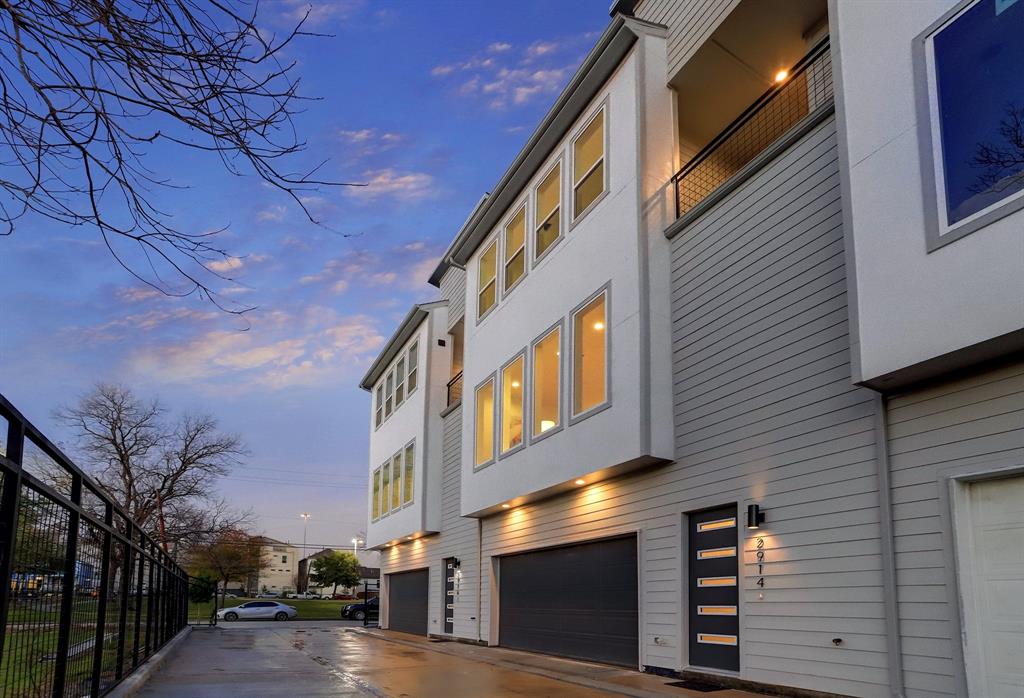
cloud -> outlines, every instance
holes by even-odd
[[[329,24],[336,24],[349,20],[366,6],[365,0],[277,0],[277,3],[268,3],[267,6],[277,8],[277,13],[273,18],[277,24],[285,24],[290,26],[304,20],[303,28],[308,29],[322,27]]]
[[[339,129],[336,134],[338,138],[352,149],[352,154],[358,157],[364,157],[392,149],[406,142],[406,137],[400,133],[389,131],[381,131],[375,128],[364,128],[352,130]]]
[[[413,201],[425,198],[435,193],[433,175],[421,172],[398,172],[389,168],[377,170],[371,170],[364,173],[363,180],[367,186],[347,188],[344,192],[351,197],[366,200],[374,200],[385,196],[404,201]]]
[[[411,290],[423,290],[438,261],[443,250],[430,246],[424,241],[418,240],[398,245],[390,249],[379,252],[362,251],[354,252],[326,261],[319,271],[300,277],[299,284],[307,286],[315,285],[336,294],[345,293],[353,283],[363,287],[387,287]]]
[[[532,61],[556,51],[561,47],[558,43],[550,41],[539,41],[532,44],[526,49],[525,58],[526,61]]]
[[[209,269],[220,274],[231,272],[240,269],[243,265],[241,258],[235,257],[227,257],[226,259],[210,262],[206,265]]]
[[[147,286],[136,286],[120,288],[115,291],[115,295],[119,301],[133,303],[143,302],[165,297],[165,294],[158,290]]]
[[[273,205],[256,213],[256,217],[258,222],[279,222],[284,219],[286,212],[286,208],[281,205]]]
[[[512,45],[510,43],[502,42],[494,42],[487,46],[487,51],[493,53],[502,53],[507,51],[511,49]]]
[[[507,107],[511,103],[517,105],[523,105],[536,95],[554,92],[562,87],[569,72],[569,67],[554,69],[501,69],[494,80],[483,85],[481,92],[491,97],[489,104],[492,108],[499,109]]]

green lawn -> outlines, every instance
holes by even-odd
[[[307,620],[340,619],[342,609],[347,605],[358,601],[344,601],[313,599],[264,599],[268,600],[277,600],[298,610],[297,620]],[[190,603],[189,612],[190,619],[205,619],[209,617],[213,602],[203,604],[194,604]],[[224,603],[225,607],[237,606],[245,602],[259,599],[239,598],[235,599],[227,598]]]

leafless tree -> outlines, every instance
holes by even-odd
[[[187,231],[173,225],[167,212],[157,207],[152,196],[157,188],[180,186],[151,166],[156,156],[172,158],[177,147],[214,153],[231,174],[255,173],[263,182],[291,197],[313,221],[300,195],[324,185],[350,186],[321,177],[322,162],[302,172],[293,172],[287,163],[307,145],[297,136],[292,120],[302,99],[294,63],[282,55],[297,38],[313,34],[303,29],[304,19],[278,37],[257,26],[258,3],[233,0],[0,0],[0,236],[13,233],[17,221],[30,211],[69,226],[87,226],[97,231],[116,261],[139,280],[169,295],[199,294],[227,310],[217,299],[217,276],[209,264],[229,256],[217,239],[218,230]]]
[[[970,188],[976,193],[991,191],[1000,192],[1019,186],[1024,179],[1024,106],[1006,105],[1004,117],[1001,121],[998,130],[1002,142],[998,144],[986,143],[979,144],[971,164],[982,171],[977,178],[977,183]]]
[[[249,513],[233,511],[224,501],[213,496],[215,483],[247,453],[238,435],[221,432],[214,416],[186,414],[173,421],[157,400],[143,401],[124,385],[98,384],[75,405],[60,408],[54,414],[75,433],[78,460],[145,531],[175,554],[217,532],[234,528],[248,522]]]

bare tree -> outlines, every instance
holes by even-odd
[[[239,436],[220,432],[215,417],[185,414],[171,423],[166,411],[157,400],[143,401],[124,385],[98,384],[75,405],[58,409],[54,415],[76,433],[79,461],[141,527],[175,554],[209,535],[247,523],[250,514],[233,512],[224,501],[213,496],[214,486],[247,453]]]
[[[278,37],[257,28],[257,4],[247,11],[242,0],[0,0],[0,236],[13,233],[17,221],[29,211],[70,226],[88,226],[97,231],[118,263],[139,280],[167,294],[206,296],[223,309],[213,285],[219,275],[209,263],[229,256],[213,231],[185,231],[171,224],[171,217],[153,203],[155,188],[179,186],[149,166],[154,149],[166,159],[167,148],[181,147],[215,154],[231,174],[250,172],[293,199],[313,221],[299,194],[323,185],[350,185],[321,178],[322,162],[302,172],[292,172],[286,163],[307,145],[296,134],[292,120],[301,98],[293,62],[281,58],[296,38],[313,34],[303,30],[304,19]]]
[[[970,189],[976,193],[983,193],[989,191],[999,192],[1019,187],[1024,180],[1024,107],[1008,104],[998,129],[1002,142],[997,144],[989,143],[980,143],[971,162],[972,166],[981,170],[977,177],[977,182]]]

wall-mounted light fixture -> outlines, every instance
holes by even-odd
[[[461,565],[461,561],[457,558],[453,558],[452,561],[452,565],[453,569],[459,569]]]
[[[765,513],[761,512],[758,504],[750,504],[747,508],[747,529],[756,529],[760,528],[760,525],[765,522]]]

